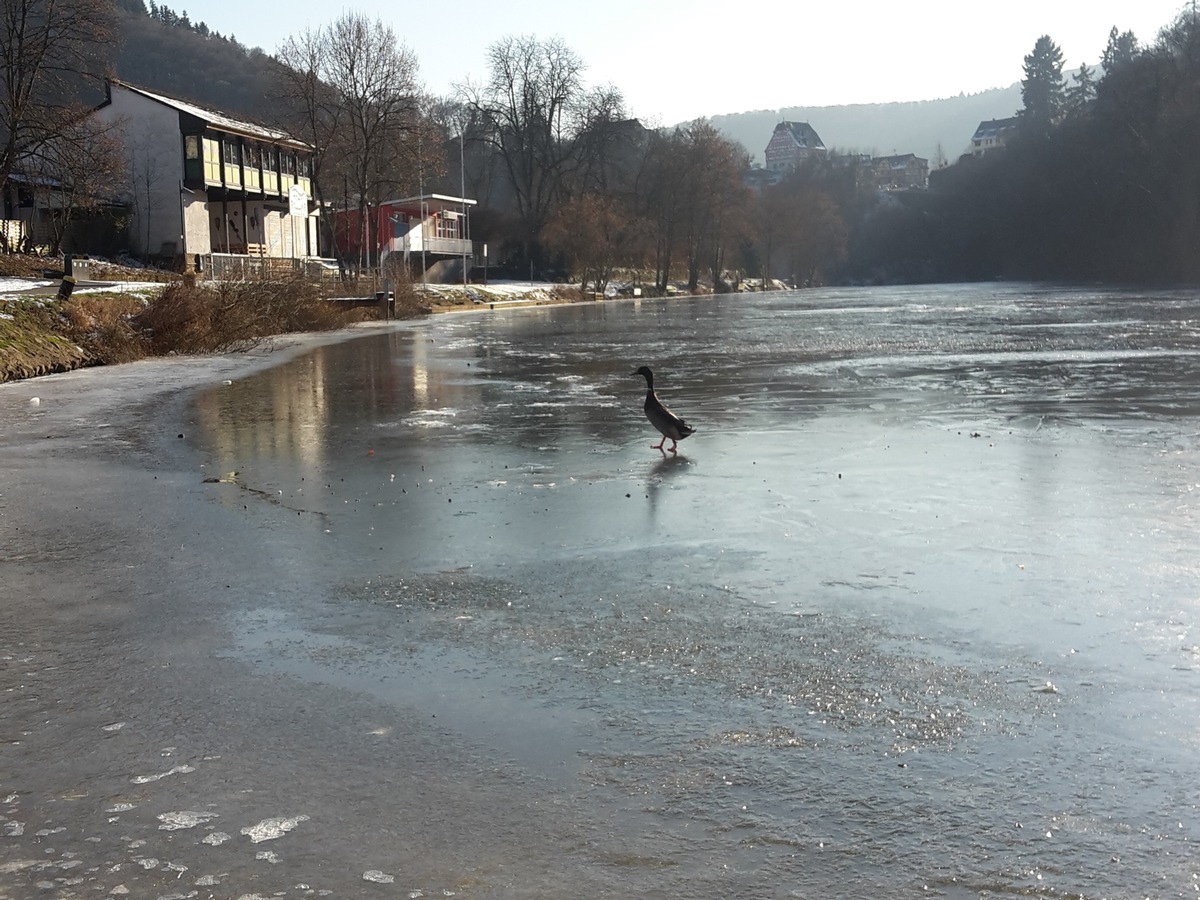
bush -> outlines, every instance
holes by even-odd
[[[332,330],[349,324],[355,318],[322,296],[317,286],[300,279],[283,281],[258,281],[224,282],[208,285],[184,282],[172,283],[134,319],[134,326],[145,334],[149,352],[155,355],[170,353],[195,354],[242,351],[252,348],[273,335],[292,332]]]
[[[96,294],[83,294],[72,298],[63,304],[61,333],[83,350],[90,364],[116,364],[133,361],[147,355],[146,337],[133,326],[133,319],[145,309],[146,301],[126,295]]]
[[[380,314],[376,309],[350,308],[324,297],[319,285],[297,278],[204,284],[186,280],[171,282],[156,299],[146,300],[130,294],[76,294],[64,302],[44,297],[0,302],[0,382],[93,365],[123,363],[149,356],[235,352],[250,349],[281,333],[333,330]],[[397,316],[415,315],[422,311],[410,284],[402,283],[397,286]]]

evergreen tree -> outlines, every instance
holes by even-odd
[[[1110,31],[1108,42],[1101,58],[1101,66],[1106,77],[1133,61],[1138,55],[1140,51],[1136,36],[1130,31],[1120,33],[1115,26]]]
[[[1021,88],[1024,107],[1020,114],[1022,121],[1022,135],[1037,139],[1045,139],[1061,120],[1066,106],[1066,90],[1063,75],[1063,53],[1048,35],[1039,37],[1031,53],[1024,58],[1024,77]]]
[[[1088,112],[1096,96],[1096,86],[1093,69],[1084,63],[1073,77],[1074,83],[1065,90],[1065,109],[1068,117],[1080,117]]]

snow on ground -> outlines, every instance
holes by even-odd
[[[0,295],[8,295],[16,293],[21,293],[31,290],[50,287],[59,282],[52,280],[44,280],[16,277],[0,277]]]
[[[151,290],[160,291],[167,286],[162,282],[105,282],[101,284],[78,286],[74,289],[74,293],[140,293]]]
[[[418,291],[434,297],[438,301],[453,301],[464,296],[476,304],[517,303],[543,303],[556,302],[561,299],[561,293],[565,286],[547,283],[523,282],[491,282],[487,284],[434,284],[416,285]]]
[[[60,278],[52,280],[15,277],[0,277],[0,301],[27,298],[34,296],[46,298],[45,291],[57,287],[61,282]],[[92,284],[76,285],[73,294],[113,293],[136,294],[162,290],[166,284],[159,282],[113,282],[105,281]]]

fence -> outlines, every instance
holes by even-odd
[[[214,253],[199,258],[204,276],[214,280],[247,280],[277,278],[287,278],[301,276],[314,281],[340,281],[340,273],[336,260],[313,257],[295,258],[255,257],[242,255]]]

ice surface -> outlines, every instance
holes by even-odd
[[[253,844],[268,840],[275,840],[281,838],[301,823],[309,820],[307,814],[293,817],[272,817],[261,821],[255,825],[246,827],[241,830],[241,834],[248,836]]]
[[[162,813],[157,817],[162,824],[158,825],[160,830],[174,830],[189,829],[205,824],[211,820],[220,817],[215,813],[186,811]]]
[[[33,896],[41,879],[84,878],[78,894],[187,892],[171,864],[220,879],[222,896],[359,895],[366,863],[428,896],[731,896],[1128,895],[1150,883],[1167,895],[1194,887],[1198,628],[1196,585],[1200,313],[1193,294],[987,285],[840,291],[618,304],[439,319],[330,345],[254,376],[225,361],[182,361],[39,379],[34,411],[28,385],[0,389],[0,509],[8,541],[2,572],[16,602],[0,605],[0,677],[9,743],[0,746],[5,802],[0,867],[36,858],[34,868],[0,869],[0,893]],[[279,810],[312,814],[269,866],[224,833],[158,829],[166,812],[201,810],[242,826]],[[653,365],[665,400],[704,428],[673,458],[651,451],[633,364]],[[185,777],[164,777],[163,746],[175,761],[206,760]],[[115,720],[137,723],[137,741],[100,730]],[[191,383],[213,386],[191,403],[169,391]],[[236,484],[203,485],[204,474],[234,471]],[[448,423],[437,429],[396,427],[424,419]]]

